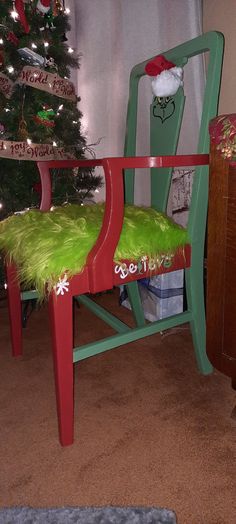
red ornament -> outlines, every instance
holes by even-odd
[[[41,197],[42,191],[42,187],[41,182],[37,182],[39,183],[35,183],[33,186],[33,190],[39,194]]]
[[[15,8],[19,16],[19,19],[24,29],[25,33],[29,33],[30,29],[29,25],[26,18],[24,10],[24,4],[23,0],[15,0]]]
[[[7,40],[11,42],[12,43],[17,46],[19,42],[19,40],[17,36],[11,31],[10,31],[7,36]]]

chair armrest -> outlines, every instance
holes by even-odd
[[[149,157],[128,157],[104,158],[101,163],[104,169],[106,185],[106,197],[105,210],[102,227],[100,233],[96,242],[89,254],[87,260],[87,265],[89,273],[90,291],[93,293],[113,287],[113,260],[116,247],[119,241],[120,235],[122,229],[124,213],[124,198],[123,169],[134,168],[155,168],[205,165],[209,165],[209,155],[205,154],[197,155],[184,155]]]
[[[41,182],[41,196],[40,211],[48,211],[51,206],[51,197],[52,193],[51,178],[50,169],[61,168],[89,167],[93,168],[102,165],[102,159],[76,160],[63,160],[47,161],[43,161],[37,162],[37,166],[39,170]]]

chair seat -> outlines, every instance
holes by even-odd
[[[71,277],[82,271],[85,266],[88,254],[97,240],[101,228],[104,212],[104,204],[82,206],[76,205],[63,206],[44,213],[37,210],[31,210],[22,214],[11,216],[0,223],[0,248],[4,250],[8,259],[17,264],[21,282],[27,286],[34,286],[42,297],[45,292],[45,283],[51,288],[56,285],[61,275],[66,274]],[[177,224],[164,214],[150,208],[131,206],[125,206],[124,220],[120,239],[114,257],[114,263],[118,264],[116,270],[122,277],[122,271],[127,265],[127,260],[139,262],[148,259],[150,271],[151,269],[150,260],[164,259],[168,266],[168,261],[180,247],[188,243],[187,230]],[[126,261],[125,266],[122,266],[122,261]]]

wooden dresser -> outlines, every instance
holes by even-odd
[[[236,124],[236,114],[232,115],[225,115],[215,118],[210,125],[210,134],[211,140],[210,159],[209,201],[208,224],[207,259],[207,292],[206,296],[207,326],[207,351],[208,357],[214,367],[223,373],[232,378],[232,385],[236,390],[236,160]]]

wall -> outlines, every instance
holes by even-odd
[[[221,91],[219,103],[219,114],[236,113],[236,100],[235,96],[236,88],[236,75],[235,60],[236,38],[235,22],[236,20],[236,0],[203,0],[203,28],[204,32],[212,30],[217,30],[223,33],[225,37],[225,49],[223,69],[222,78]]]

